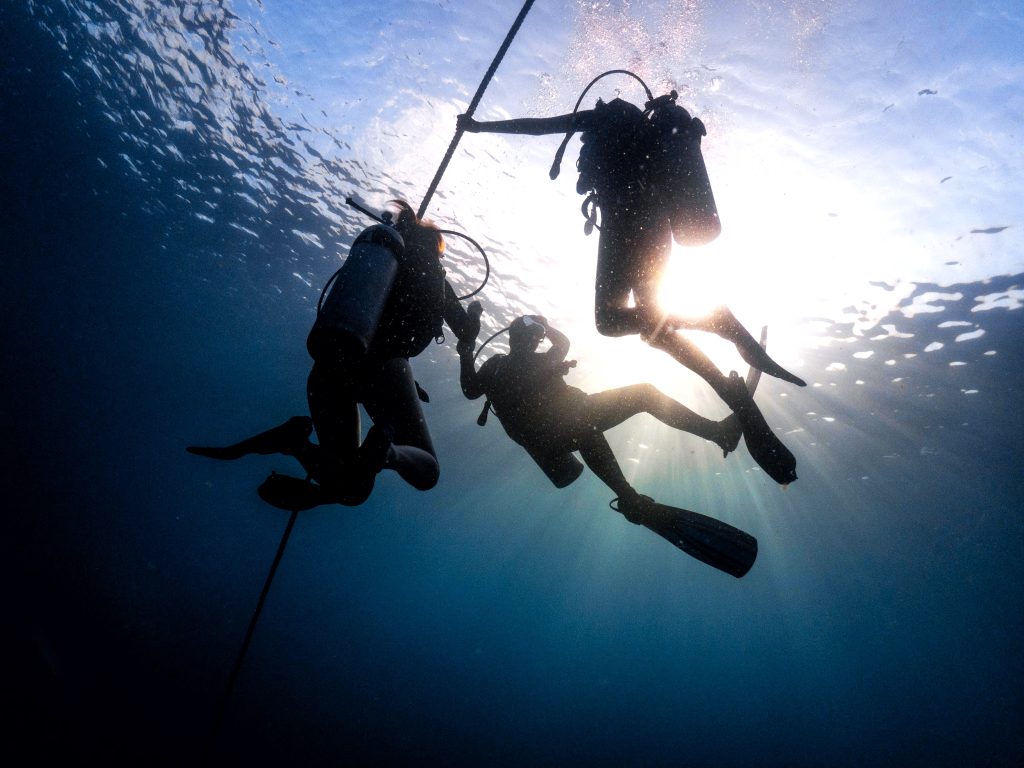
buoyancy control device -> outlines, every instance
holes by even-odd
[[[314,360],[328,362],[343,360],[355,361],[365,357],[372,344],[399,267],[404,250],[404,240],[394,227],[382,224],[372,226],[364,230],[353,243],[346,261],[329,281],[322,294],[316,320],[307,339],[307,350]]]

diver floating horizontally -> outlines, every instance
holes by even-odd
[[[483,394],[509,436],[524,447],[557,488],[565,487],[578,478],[584,467],[572,453],[579,451],[587,465],[616,495],[624,515],[644,504],[644,498],[627,482],[603,433],[639,413],[648,413],[669,426],[714,441],[726,455],[735,449],[741,436],[741,426],[735,415],[714,423],[667,396],[650,384],[637,384],[590,395],[563,380],[576,361],[566,360],[570,345],[569,339],[540,316],[527,315],[517,318],[509,327],[509,354],[494,354],[477,370],[475,366],[472,342],[464,338],[456,345],[460,356],[460,382],[466,398],[477,399]],[[545,337],[552,344],[546,352],[535,351]]]
[[[566,360],[570,345],[568,338],[539,315],[523,315],[509,326],[509,354],[494,354],[477,370],[472,339],[462,338],[457,346],[460,358],[460,384],[467,399],[488,398],[478,423],[483,424],[491,408],[507,434],[524,448],[557,488],[567,487],[579,477],[584,467],[574,454],[578,451],[589,468],[616,494],[615,508],[632,522],[645,525],[694,556],[738,577],[747,572],[756,556],[756,541],[749,535],[712,518],[660,504],[637,492],[625,477],[604,433],[639,413],[647,413],[671,427],[711,440],[727,455],[737,447],[742,427],[736,414],[717,422],[702,417],[649,384],[636,384],[589,395],[563,380],[576,361]],[[552,344],[546,352],[535,351],[545,337]]]
[[[583,206],[588,233],[596,224],[595,208],[601,213],[595,292],[595,318],[597,330],[606,337],[639,334],[648,344],[663,350],[705,379],[740,419],[751,454],[772,478],[783,485],[796,479],[794,457],[769,428],[747,389],[737,377],[724,375],[696,345],[676,331],[686,329],[709,331],[733,342],[743,359],[751,366],[802,387],[806,383],[777,364],[725,306],[706,316],[691,318],[665,313],[657,306],[656,291],[674,239],[685,245],[706,243],[717,236],[721,227],[700,149],[700,139],[706,132],[702,122],[676,103],[674,93],[649,100],[643,110],[619,97],[608,103],[598,100],[594,110],[578,110],[561,116],[481,122],[460,114],[458,128],[468,132],[492,132],[537,135],[566,133],[551,173],[555,178],[562,151],[573,132],[583,131],[577,192],[588,195]]]
[[[259,488],[259,496],[269,503],[286,510],[301,510],[328,503],[359,505],[370,495],[377,474],[383,469],[393,470],[417,490],[430,490],[439,479],[439,464],[419,401],[427,397],[415,382],[409,361],[441,335],[444,321],[460,339],[476,339],[481,308],[477,301],[464,310],[447,280],[440,262],[445,240],[434,225],[418,218],[405,201],[391,201],[398,214],[393,223],[370,226],[358,236],[318,310],[317,319],[307,339],[307,348],[314,361],[306,386],[311,417],[294,417],[277,427],[227,447],[188,447],[190,453],[217,459],[236,459],[246,455],[279,453],[295,457],[306,471],[309,480],[273,473]],[[363,406],[373,423],[361,445],[359,405]],[[318,444],[308,439],[315,427]]]

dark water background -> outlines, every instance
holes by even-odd
[[[948,320],[977,322],[977,296],[1012,297],[984,313],[984,343],[955,351],[949,326],[943,349],[921,355],[919,339],[936,335],[934,317],[892,312],[902,334],[873,342],[874,354],[830,375],[831,350],[806,353],[818,385],[769,407],[807,461],[799,482],[783,494],[732,464],[712,478],[665,472],[663,462],[643,477],[655,495],[716,514],[757,535],[762,549],[752,574],[739,583],[704,567],[609,512],[596,481],[556,493],[499,433],[472,425],[478,408],[460,399],[450,345],[417,362],[444,471],[441,485],[423,496],[388,478],[360,509],[317,509],[300,518],[242,674],[216,752],[220,764],[666,765],[723,766],[1019,765],[1024,757],[1022,675],[1023,346],[1019,270],[978,283],[916,286],[915,296],[935,290]],[[139,765],[198,763],[245,628],[287,517],[257,499],[253,487],[272,469],[294,470],[273,457],[215,466],[184,454],[189,442],[244,436],[304,410],[305,334],[330,257],[289,234],[299,230],[330,249],[350,242],[360,220],[324,202],[359,176],[358,161],[338,161],[323,188],[296,174],[301,146],[243,79],[230,109],[269,130],[220,145],[203,125],[177,139],[180,155],[155,150],[150,138],[171,125],[146,93],[105,92],[112,80],[79,69],[86,37],[69,6],[14,2],[0,9],[3,314],[4,647],[6,716],[4,746],[24,764],[94,760]],[[852,327],[836,321],[824,333],[845,339]],[[117,18],[119,3],[86,6]],[[688,443],[669,457],[703,450]],[[381,188],[409,193],[386,177]],[[882,360],[900,360],[896,378]]]

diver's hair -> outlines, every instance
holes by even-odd
[[[398,199],[393,199],[388,203],[397,213],[397,217],[394,223],[395,227],[407,242],[407,246],[433,244],[439,256],[445,249],[444,239],[439,229],[431,220],[418,218],[414,210],[408,202]]]

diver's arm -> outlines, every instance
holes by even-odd
[[[546,329],[546,337],[552,346],[542,355],[547,368],[561,376],[565,376],[578,362],[574,360],[566,360],[570,346],[569,338],[558,330],[550,326],[545,319],[541,318]]]
[[[464,309],[458,299],[451,285],[445,279],[444,290],[445,295],[442,313],[445,321],[460,341],[468,340],[475,342],[480,330],[480,319],[483,309],[479,301],[473,301]]]
[[[546,336],[552,347],[545,353],[553,363],[559,363],[566,359],[570,348],[570,342],[566,335],[557,329],[546,323]]]
[[[466,115],[459,115],[457,121],[458,127],[467,132],[509,133],[513,134],[542,135],[564,133],[571,131],[584,130],[588,127],[589,119],[592,110],[579,112],[545,118],[523,118],[508,120],[479,122]]]
[[[464,396],[469,399],[478,399],[484,392],[483,379],[476,369],[474,359],[472,343],[460,341],[457,346],[460,360],[460,383]]]

